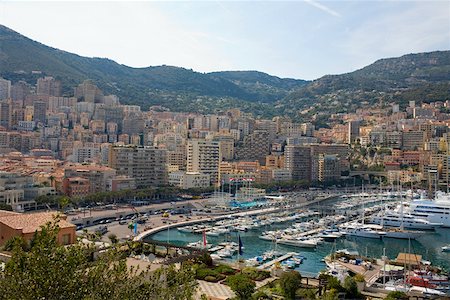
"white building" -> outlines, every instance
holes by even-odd
[[[187,146],[187,172],[196,172],[210,175],[210,180],[212,185],[218,185],[219,181],[219,167],[221,159],[220,148],[220,143],[215,141],[197,140],[189,140]]]
[[[210,175],[197,172],[190,172],[178,171],[169,173],[169,184],[172,185],[177,186],[183,189],[196,188],[206,188],[210,186]]]

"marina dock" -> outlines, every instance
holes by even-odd
[[[262,269],[262,270],[270,268],[273,265],[277,263],[281,263],[281,262],[290,258],[294,256],[299,254],[295,252],[290,252],[273,260],[263,264],[257,267],[258,269]]]

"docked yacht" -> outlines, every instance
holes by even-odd
[[[450,193],[446,193],[438,191],[436,194],[435,199],[433,200],[421,198],[420,199],[411,201],[409,205],[410,207],[410,214],[417,217],[422,218],[432,223],[441,223],[445,227],[450,227]]]
[[[369,223],[380,225],[385,227],[404,228],[408,229],[427,230],[433,230],[443,225],[440,223],[434,223],[409,213],[400,213],[393,210],[389,210],[384,212],[382,211],[378,214],[369,219]]]
[[[318,244],[318,240],[316,239],[281,239],[277,241],[277,243],[287,245],[305,248],[315,248]]]
[[[346,236],[353,237],[358,237],[369,238],[380,239],[387,234],[386,233],[385,231],[378,230],[364,226],[363,227],[359,227],[351,229],[346,230]]]

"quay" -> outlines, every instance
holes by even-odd
[[[290,252],[273,260],[263,264],[257,267],[257,268],[262,270],[270,268],[273,265],[277,263],[279,263],[292,257],[295,255],[298,255],[298,253],[294,252]]]

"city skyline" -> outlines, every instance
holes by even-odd
[[[202,72],[233,70],[256,70],[282,77],[290,77],[302,79],[315,79],[327,74],[337,74],[349,72],[363,67],[381,58],[393,57],[411,53],[450,49],[450,13],[446,1],[407,2],[403,1],[365,1],[361,3],[353,1],[321,1],[310,0],[289,2],[278,1],[268,2],[200,2],[196,1],[166,2],[143,1],[130,3],[120,2],[40,2],[34,1],[14,2],[4,1],[0,3],[0,23],[44,44],[63,50],[90,57],[105,57],[133,67],[142,67],[166,64],[193,69]]]

